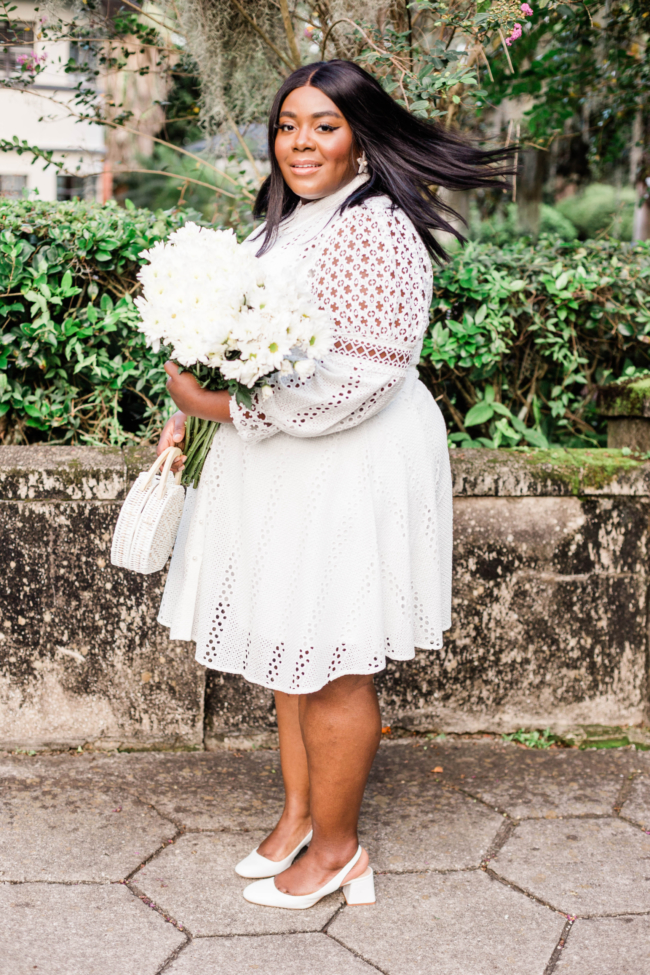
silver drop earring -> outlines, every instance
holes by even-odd
[[[362,151],[361,156],[357,158],[358,168],[358,174],[360,175],[368,173],[368,162],[366,156],[365,151]]]

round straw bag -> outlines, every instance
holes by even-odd
[[[177,447],[168,447],[160,455],[148,471],[140,473],[125,501],[120,512],[112,540],[111,561],[113,565],[144,574],[155,573],[164,567],[172,551],[182,514],[185,492],[180,483],[180,472],[174,477],[170,470],[174,460],[183,452]],[[158,476],[157,472],[164,463],[162,473]]]

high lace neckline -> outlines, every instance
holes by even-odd
[[[292,214],[281,224],[279,229],[282,236],[289,235],[298,230],[302,230],[307,224],[327,222],[345,200],[368,180],[368,174],[359,174],[334,193],[313,202],[306,203],[300,202]]]
[[[368,174],[359,174],[334,193],[312,202],[304,203],[301,201],[294,212],[294,216],[298,218],[328,212],[332,210],[336,210],[350,195],[363,185],[369,178]]]

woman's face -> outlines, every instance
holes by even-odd
[[[305,200],[316,200],[332,194],[352,180],[359,170],[355,157],[359,155],[350,126],[332,101],[318,88],[305,86],[296,89],[289,94],[282,105],[274,147],[276,158],[285,181],[293,192]]]

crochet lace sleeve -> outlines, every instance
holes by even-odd
[[[351,428],[379,412],[395,397],[417,352],[428,318],[431,270],[427,254],[411,223],[401,214],[383,207],[362,206],[347,211],[330,230],[310,276],[312,289],[322,308],[330,312],[334,340],[331,352],[316,364],[315,374],[308,378],[280,377],[273,382],[274,395],[262,404],[255,398],[252,409],[231,403],[231,417],[240,436],[248,442],[259,441],[281,431],[296,437],[317,437]]]

